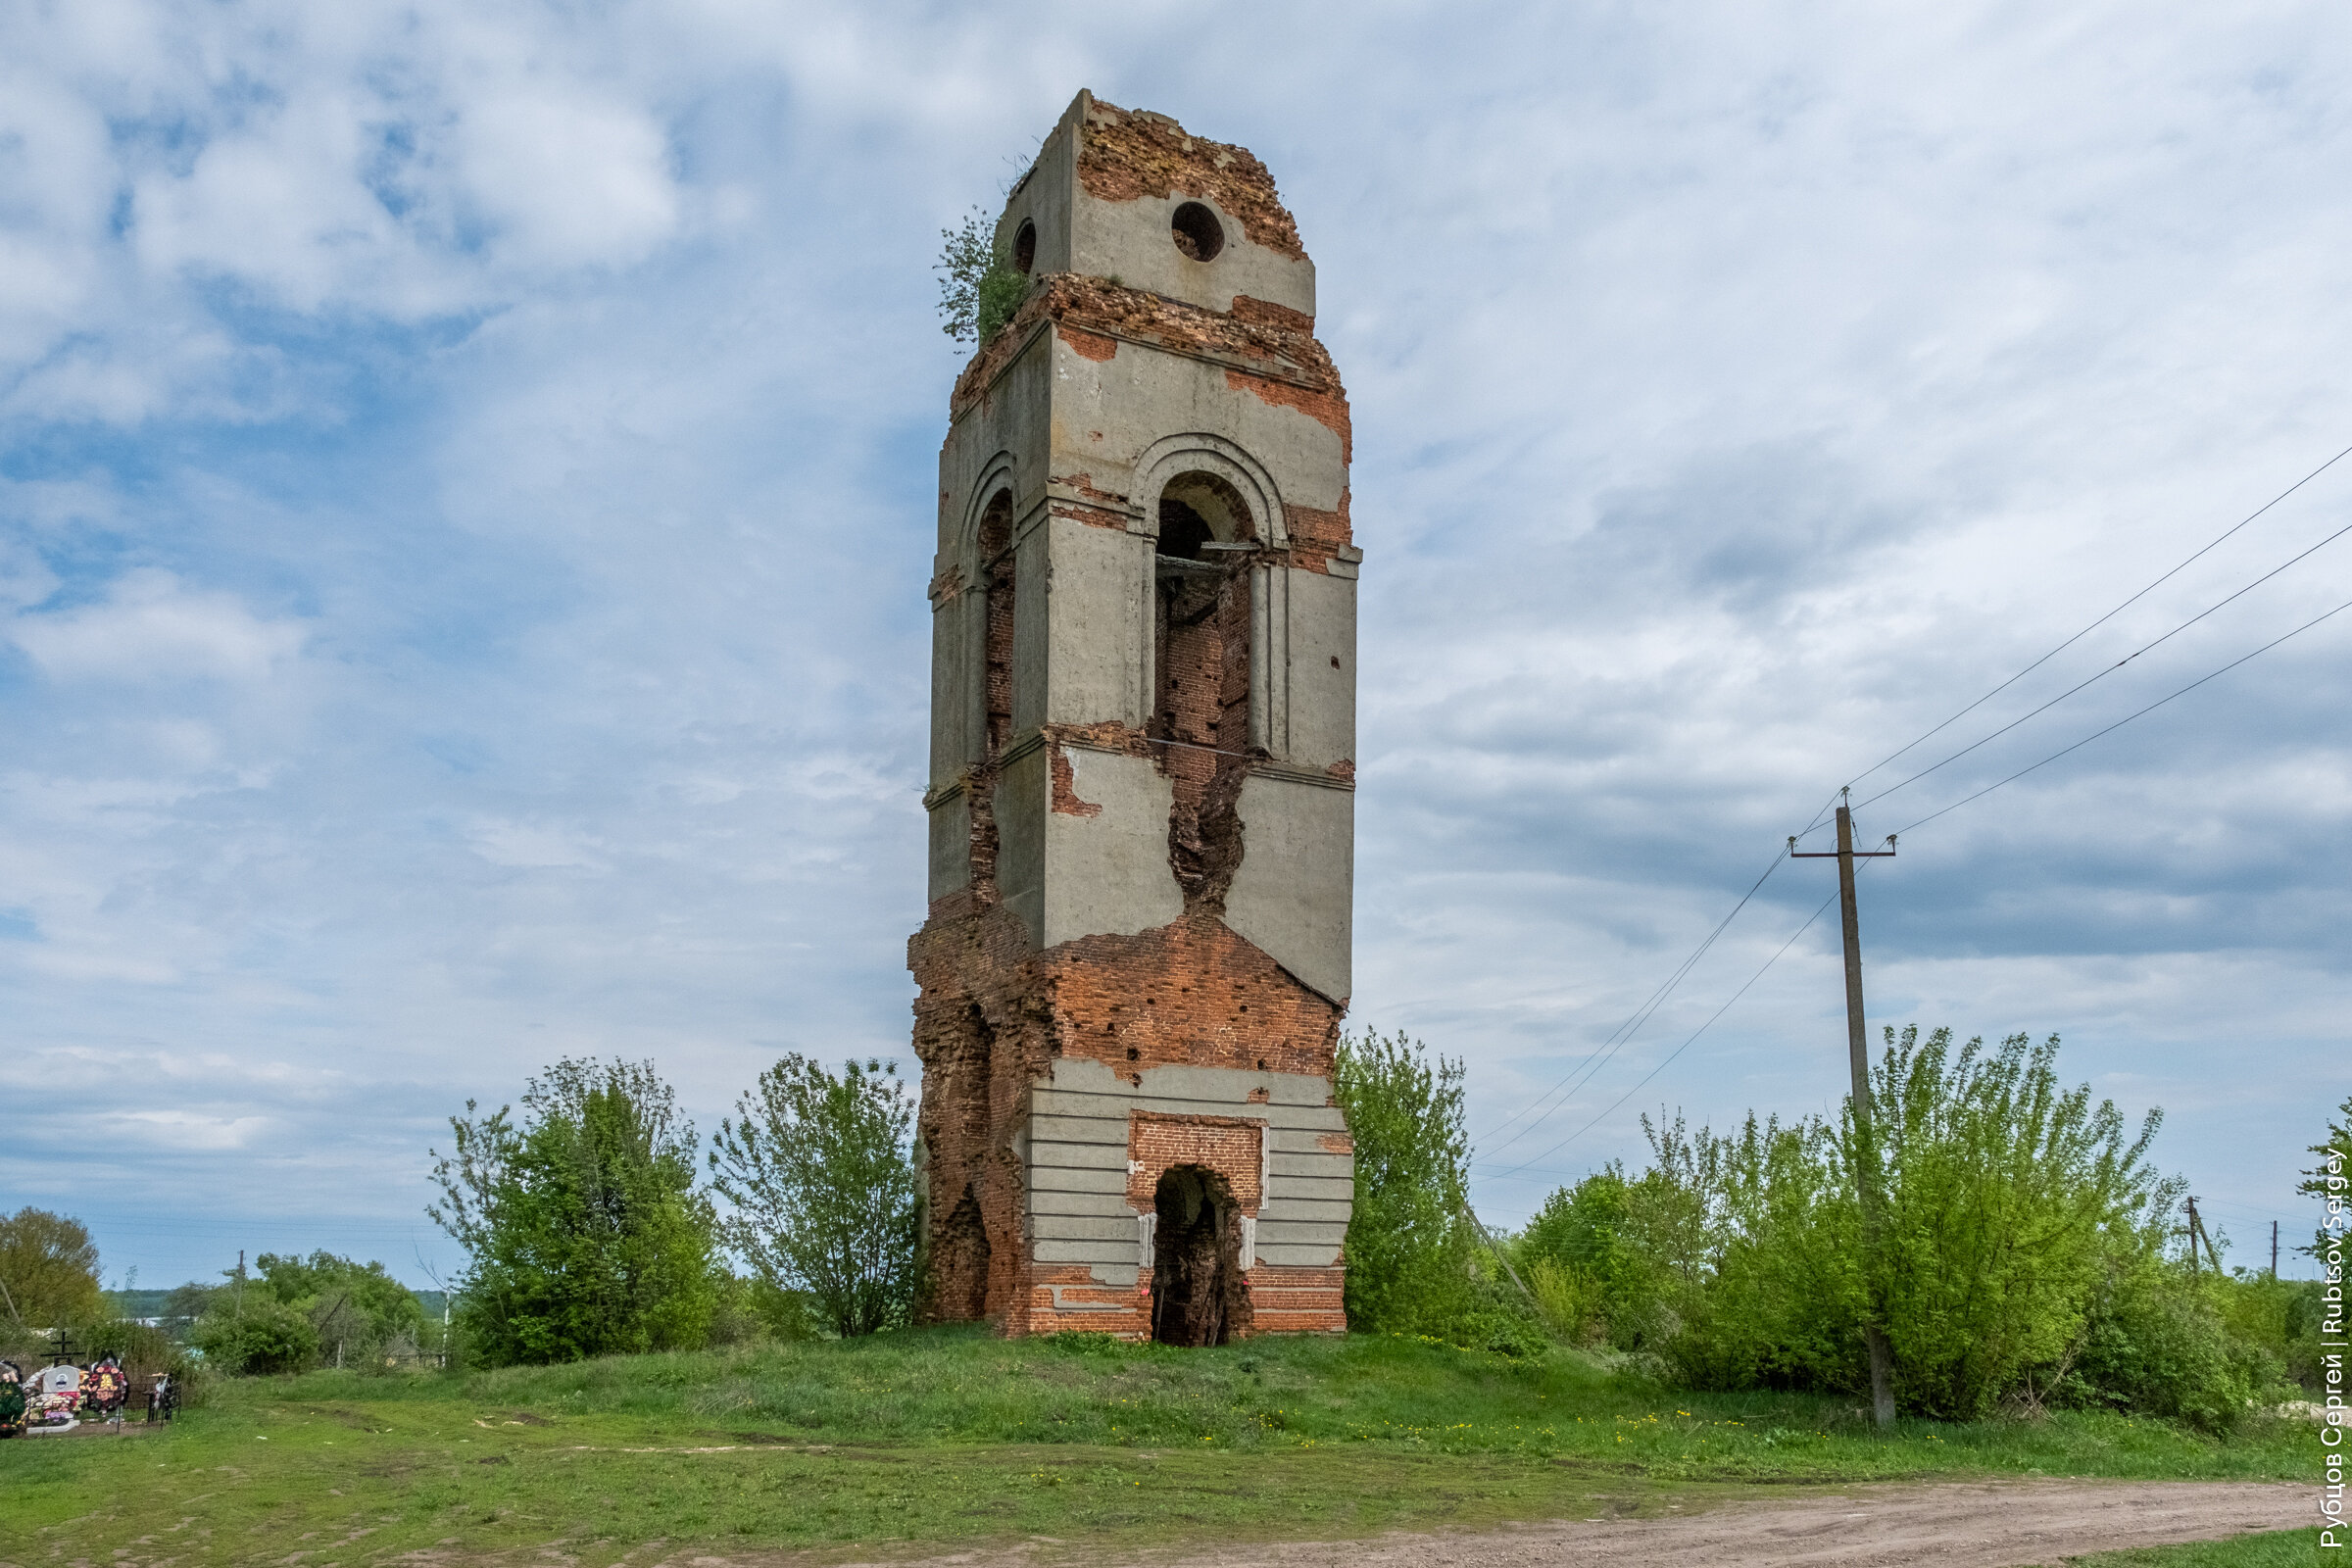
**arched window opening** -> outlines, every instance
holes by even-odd
[[[1009,490],[1001,490],[988,502],[978,529],[979,565],[986,595],[984,736],[986,756],[993,759],[1005,745],[1011,729],[1016,575],[1011,544],[1012,499]]]
[[[1189,907],[1219,909],[1241,852],[1240,824],[1235,810],[1250,745],[1251,604],[1249,567],[1256,552],[1257,530],[1250,508],[1231,484],[1211,473],[1182,473],[1165,486],[1158,502],[1159,535],[1155,558],[1154,700],[1151,728],[1161,767],[1174,784],[1170,858]]]
[[[1205,1166],[1180,1165],[1164,1171],[1155,1188],[1152,1284],[1152,1338],[1160,1343],[1191,1348],[1222,1345],[1250,1327],[1250,1307],[1243,1284],[1240,1212],[1228,1180]]]

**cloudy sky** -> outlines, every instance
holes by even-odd
[[[0,11],[0,1033],[12,1098],[0,1203],[63,1207],[94,1225],[110,1276],[172,1284],[254,1250],[332,1246],[424,1282],[456,1260],[420,1213],[441,1118],[568,1053],[654,1056],[707,1128],[777,1052],[908,1055],[904,939],[920,919],[932,470],[957,354],[933,313],[939,228],[999,192],[1079,86],[1253,148],[1276,172],[1321,272],[1322,329],[1353,396],[1364,591],[1355,1022],[1410,1032],[1468,1061],[1483,1210],[1515,1223],[1556,1183],[1642,1149],[1638,1112],[1824,1111],[1843,1087],[1835,920],[1821,919],[1686,1049],[1835,886],[1828,861],[1784,861],[1650,1020],[1608,1044],[1839,785],[2027,666],[2352,443],[2352,20],[2337,6],[1360,5],[509,4],[499,0],[35,0]],[[2063,1036],[2066,1073],[2168,1123],[2158,1144],[2251,1260],[2310,1224],[2289,1194],[2298,1152],[2341,1095],[2352,863],[2351,612],[1916,832],[1862,883],[1872,1019]],[[1882,789],[2006,724],[2352,522],[2348,459],[1854,792],[1866,838],[1914,823],[2352,600],[2352,540],[2327,547],[2093,685],[1883,801]]]

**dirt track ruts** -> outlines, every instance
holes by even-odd
[[[2287,1483],[2242,1483],[2019,1481],[1854,1486],[1795,1498],[1737,1501],[1666,1518],[1561,1521],[1472,1533],[1395,1535],[1349,1542],[1275,1543],[1173,1550],[1082,1548],[1076,1542],[946,1555],[926,1562],[992,1568],[1026,1562],[1042,1568],[1067,1554],[1102,1568],[1580,1568],[1670,1562],[1684,1568],[1835,1565],[1839,1568],[1933,1564],[1939,1568],[2020,1568],[2101,1551],[2221,1539],[2316,1523],[2313,1488]],[[676,1565],[749,1564],[757,1559],[693,1554],[668,1559]]]

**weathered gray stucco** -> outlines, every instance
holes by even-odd
[[[1255,1227],[1256,1260],[1272,1264],[1328,1267],[1339,1260],[1352,1190],[1352,1155],[1328,1149],[1324,1141],[1346,1132],[1327,1078],[1183,1066],[1146,1068],[1139,1083],[1123,1081],[1101,1063],[1066,1059],[1056,1062],[1051,1080],[1030,1089],[1028,1216],[1034,1257],[1038,1262],[1085,1264],[1102,1285],[1134,1285],[1140,1258],[1139,1211],[1129,1202],[1127,1157],[1134,1114],[1204,1114],[1261,1123],[1263,1191]]]
[[[1351,996],[1352,793],[1326,780],[1259,771],[1244,781],[1240,806],[1247,848],[1226,899],[1225,923],[1313,989],[1337,1001]]]
[[[1238,295],[1258,299],[1312,317],[1315,313],[1315,274],[1312,260],[1285,255],[1250,241],[1243,223],[1214,200],[1178,192],[1122,202],[1102,201],[1082,188],[1077,168],[1078,128],[1092,105],[1092,94],[1081,92],[1044,143],[1030,171],[1014,188],[995,231],[997,244],[1008,252],[1023,221],[1034,223],[1037,237],[1033,272],[1064,272],[1119,278],[1124,284],[1224,313]],[[1197,199],[1215,212],[1225,236],[1225,249],[1208,264],[1188,259],[1167,239],[1175,208]]]
[[[1067,745],[1061,753],[1071,775],[1069,793],[1077,803],[1098,808],[1092,815],[1056,810],[1048,814],[1044,909],[1041,946],[1050,947],[1095,933],[1131,935],[1167,924],[1183,914],[1183,896],[1168,860],[1168,821],[1172,798],[1170,782],[1146,759]]]

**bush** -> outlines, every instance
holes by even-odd
[[[1417,1334],[1455,1339],[1473,1310],[1472,1266],[1475,1238],[1466,1221],[1468,1141],[1463,1126],[1463,1068],[1459,1059],[1429,1061],[1425,1048],[1400,1034],[1389,1040],[1371,1033],[1340,1041],[1334,1081],[1354,1146],[1353,1204],[1346,1239],[1346,1308],[1350,1328],[1368,1332]]]
[[[2230,1335],[2217,1299],[2224,1284],[2208,1275],[2201,1281],[2180,1261],[2145,1254],[2122,1263],[2113,1273],[2090,1309],[2081,1351],[2057,1392],[2066,1402],[2123,1409],[2178,1420],[2217,1433],[2234,1427],[2260,1394],[2275,1392],[2280,1380],[2280,1365],[2259,1347]]]
[[[241,1292],[242,1300],[223,1300],[195,1323],[189,1342],[204,1354],[208,1365],[228,1376],[298,1372],[314,1362],[319,1348],[318,1333],[308,1317],[259,1289]]]
[[[1516,1250],[1528,1269],[1530,1287],[1555,1332],[1574,1343],[1606,1345],[1628,1351],[1645,1348],[1656,1336],[1667,1287],[1652,1248],[1644,1244],[1645,1220],[1656,1205],[1652,1192],[1629,1186],[1619,1165],[1613,1164],[1568,1189],[1557,1190],[1519,1236]]]
[[[988,344],[1018,311],[1031,281],[994,242],[977,208],[956,228],[942,230],[943,251],[934,269],[942,274],[940,307],[944,331],[956,341]]]
[[[2028,1389],[2036,1370],[2057,1367],[2083,1336],[2105,1282],[2158,1247],[2179,1194],[2143,1163],[2162,1117],[2152,1109],[2131,1140],[2112,1101],[2092,1106],[2087,1084],[2061,1092],[2056,1077],[2057,1037],[2034,1047],[2020,1034],[1987,1053],[1979,1039],[1953,1054],[1949,1029],[1922,1040],[1915,1025],[1893,1038],[1872,1075],[1878,1138],[1885,1151],[1886,1199],[1878,1287],[1898,1370],[1898,1396],[1909,1407],[1952,1420],[1983,1417],[2010,1393]],[[1841,1185],[1868,1154],[1849,1109],[1838,1127]]]
[[[2272,1308],[2166,1256],[2179,1184],[2156,1177],[2144,1160],[2161,1117],[2153,1111],[2132,1137],[2114,1105],[2058,1084],[2056,1037],[2036,1046],[2017,1035],[1993,1049],[1913,1029],[1888,1034],[1872,1077],[1874,1116],[1865,1128],[1846,1106],[1836,1122],[1747,1119],[1733,1136],[1644,1122],[1653,1165],[1633,1180],[1614,1166],[1554,1195],[1517,1241],[1548,1318],[1566,1335],[1657,1353],[1678,1379],[1696,1387],[1861,1393],[1867,1386],[1866,1327],[1883,1323],[1894,1348],[1896,1399],[1905,1410],[1960,1421],[2053,1400],[2127,1408],[2223,1429],[2277,1381],[2280,1358],[2229,1321]],[[1858,1196],[1866,1173],[1880,1197],[1874,1228]]]
[[[908,1136],[914,1106],[900,1090],[894,1064],[848,1061],[838,1077],[807,1057],[792,1054],[773,1065],[738,1102],[738,1119],[723,1120],[710,1158],[714,1188],[736,1207],[723,1229],[729,1243],[754,1268],[774,1300],[795,1295],[833,1332],[848,1338],[905,1323],[914,1296],[919,1220],[918,1198]]]
[[[453,1117],[454,1154],[438,1158],[434,1174],[444,1199],[427,1210],[468,1252],[455,1313],[466,1356],[488,1365],[573,1360],[597,1355],[701,1348],[707,1341],[718,1292],[713,1214],[695,1183],[695,1134],[675,1113],[673,1094],[649,1065],[566,1060],[552,1065],[522,1096],[527,1120],[517,1127],[505,1107],[487,1116]]]

